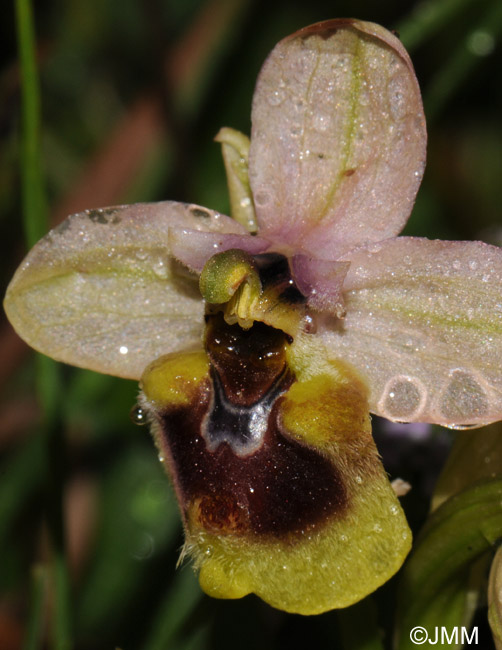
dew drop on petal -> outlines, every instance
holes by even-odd
[[[272,199],[272,195],[268,189],[261,189],[256,192],[254,196],[255,204],[258,207],[265,207],[269,205]]]
[[[272,92],[267,96],[268,101],[271,106],[278,106],[282,104],[286,98],[286,94],[284,88],[284,82],[280,82],[278,87]]]
[[[203,208],[201,208],[197,206],[191,206],[189,210],[192,215],[193,216],[198,219],[208,219],[211,217],[211,213],[207,210]]]
[[[330,125],[330,121],[329,117],[321,113],[314,113],[313,117],[313,121],[312,123],[314,130],[322,133],[326,131]]]
[[[399,375],[390,379],[387,383],[383,391],[379,405],[384,416],[392,420],[411,420],[416,418],[423,409],[426,401],[427,391],[421,382],[416,378],[403,375]]]
[[[168,275],[168,271],[166,263],[162,260],[160,260],[153,266],[153,270],[156,276],[161,279],[166,279]]]
[[[456,369],[450,372],[447,385],[440,395],[440,399],[439,408],[442,415],[452,423],[461,422],[469,422],[469,419],[478,419],[487,413],[489,409],[489,401],[485,390],[478,379],[471,372],[461,369]],[[454,424],[451,426],[458,426]]]

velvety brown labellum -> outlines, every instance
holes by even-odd
[[[212,532],[277,537],[312,529],[335,513],[340,514],[347,506],[346,491],[336,467],[318,452],[292,439],[282,430],[278,413],[282,396],[295,379],[285,363],[286,338],[283,333],[257,322],[246,332],[237,325],[229,327],[219,315],[210,317],[206,345],[212,364],[210,376],[200,384],[192,404],[165,406],[160,414],[159,446],[168,448],[176,479],[178,493],[189,523]]]

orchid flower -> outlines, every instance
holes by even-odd
[[[34,348],[62,362],[141,381],[138,417],[149,419],[157,447],[177,493],[187,538],[183,553],[193,557],[204,591],[218,598],[237,598],[253,592],[273,606],[308,615],[350,605],[380,586],[398,570],[411,547],[411,533],[372,439],[369,412],[400,422],[432,422],[452,427],[484,424],[502,418],[502,297],[502,254],[498,248],[478,242],[447,242],[398,236],[411,211],[425,165],[426,130],[419,88],[410,59],[397,37],[375,24],[344,19],[313,24],[278,43],[259,74],[253,101],[251,139],[228,128],[220,132],[234,219],[197,205],[166,202],[91,210],[71,216],[33,247],[6,291],[5,308],[16,331]]]

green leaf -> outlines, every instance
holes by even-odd
[[[410,631],[417,626],[424,626],[433,640],[436,628],[447,628],[449,634],[453,628],[466,624],[465,617],[468,607],[468,587],[473,564],[490,551],[502,533],[502,479],[492,479],[480,482],[448,500],[432,514],[418,539],[413,554],[405,567],[400,588],[398,626],[398,650],[410,650],[416,647],[410,638]]]

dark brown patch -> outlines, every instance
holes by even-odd
[[[271,328],[260,322],[255,322],[250,329],[244,330],[238,325],[228,326],[220,312],[209,317],[206,329],[205,345],[210,359],[218,373],[226,394],[233,403],[243,405],[255,403],[265,394],[283,371],[286,363],[285,336],[282,331]]]
[[[354,169],[347,169],[342,173],[346,176],[351,176],[355,173],[356,169],[352,168]]]
[[[192,405],[167,409],[160,416],[161,430],[157,434],[159,446],[169,454],[171,467],[175,474],[175,483],[185,516],[191,513],[199,525],[212,531],[263,537],[284,537],[313,529],[335,514],[344,514],[348,504],[346,490],[339,471],[324,457],[316,451],[286,437],[281,431],[278,421],[279,396],[271,409],[262,446],[251,455],[243,457],[236,455],[225,441],[210,453],[201,432],[201,425],[210,405],[210,396],[206,386],[201,388],[196,402]]]

